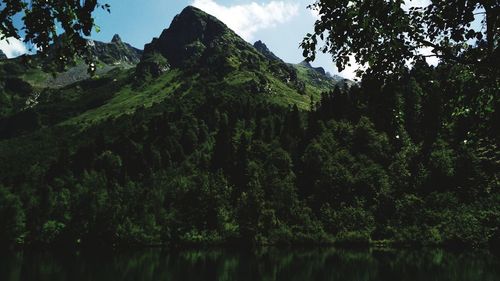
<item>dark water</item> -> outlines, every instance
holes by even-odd
[[[487,252],[451,252],[439,249],[425,250],[349,250],[328,248],[304,250],[265,248],[254,251],[228,250],[191,250],[175,252],[158,249],[150,249],[134,251],[79,251],[64,253],[50,251],[15,253],[0,253],[0,281],[23,280],[48,280],[52,281],[63,280],[167,280],[171,281],[182,280],[191,281],[214,280],[239,280],[250,281],[267,280],[300,281],[309,280],[319,281],[326,280],[358,281],[369,280],[420,280],[424,281],[441,280],[496,281],[500,280],[500,258]]]

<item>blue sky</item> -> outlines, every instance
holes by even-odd
[[[237,33],[250,43],[261,40],[278,56],[287,62],[297,63],[303,60],[302,54],[299,45],[305,34],[313,31],[314,23],[317,17],[307,6],[316,0],[141,0],[100,0],[111,5],[111,15],[104,11],[96,12],[96,23],[101,31],[92,35],[92,39],[109,42],[114,34],[119,34],[123,41],[127,42],[140,49],[153,38],[159,36],[163,29],[167,28],[175,15],[181,12],[187,5],[193,5],[215,16],[224,22]],[[337,70],[330,56],[319,53],[313,66],[323,66],[329,73],[338,74],[346,78],[354,79],[354,70],[359,66],[353,62],[351,66],[339,74]],[[27,52],[26,48],[22,42],[10,39],[10,44],[4,41],[0,41],[0,49],[5,52],[8,57],[14,57]],[[408,0],[404,5],[406,9],[411,6],[427,6],[430,0]],[[439,60],[435,58],[427,58],[428,63],[436,65]],[[425,54],[430,54],[430,48],[424,48],[419,51]],[[480,29],[480,19],[476,19],[475,25]],[[22,23],[18,21],[18,27]]]
[[[280,0],[276,1],[268,0],[176,0],[172,1],[160,0],[107,0],[112,8],[111,14],[101,13],[97,15],[96,21],[102,31],[93,36],[96,40],[109,41],[115,33],[119,34],[123,40],[139,48],[143,48],[144,44],[150,42],[152,38],[159,35],[163,29],[167,28],[175,15],[188,5],[194,5],[219,18],[246,40],[251,43],[261,40],[279,57],[288,62],[297,63],[303,60],[302,52],[299,48],[299,44],[306,33],[313,31],[315,17],[306,7],[315,0]],[[332,73],[337,73],[336,69],[329,56],[324,55],[318,58],[312,65],[322,66]],[[352,71],[346,71],[343,75],[352,78]]]
[[[315,0],[161,0],[102,0],[111,5],[111,14],[100,10],[96,15],[96,22],[101,31],[92,35],[93,39],[106,42],[110,41],[114,34],[119,34],[122,40],[142,49],[145,43],[150,42],[153,37],[157,37],[163,29],[167,28],[175,15],[179,13],[188,5],[194,5],[217,17],[238,33],[246,40],[251,43],[261,39],[273,52],[287,62],[297,63],[303,60],[302,53],[298,46],[305,34],[312,31],[315,17],[306,7]],[[10,45],[0,41],[0,47],[10,58],[26,52],[24,45],[10,39]],[[336,69],[329,56],[324,55],[318,57],[313,65],[323,67],[332,73],[337,73]],[[347,71],[342,73],[344,77],[352,78],[352,71]]]

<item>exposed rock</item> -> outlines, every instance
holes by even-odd
[[[298,64],[304,66],[313,70],[314,70],[319,73],[326,76],[327,74],[325,70],[323,69],[325,68],[319,67],[313,67],[309,62],[305,60]]]
[[[137,65],[136,72],[137,77],[158,76],[173,67],[185,71],[191,71],[214,74],[214,76],[223,78],[227,74],[233,71],[253,71],[258,72],[266,68],[274,76],[301,93],[306,93],[305,83],[299,80],[296,68],[287,64],[269,50],[267,46],[261,41],[257,41],[253,46],[244,40],[231,30],[223,23],[216,18],[194,7],[188,6],[180,14],[175,17],[169,27],[163,30],[159,38],[153,38],[151,42],[145,45],[141,62]],[[326,76],[326,72],[322,67],[314,68],[308,63],[304,61],[303,65],[312,70],[319,83],[334,80]],[[265,81],[258,80],[249,86],[250,92],[262,92]]]
[[[111,43],[106,43],[97,41],[89,40],[88,44],[91,48],[93,55],[97,57],[100,60],[108,64],[118,64],[123,62],[128,63],[135,64],[139,62],[142,55],[142,51],[128,44],[123,42],[118,34],[115,34],[112,39]]]
[[[7,56],[5,54],[5,52],[4,54],[2,50],[0,50],[0,59],[7,59]]]
[[[112,38],[111,43],[123,43],[119,35],[117,34],[115,34]]]
[[[271,60],[277,60],[281,61],[281,59],[274,54],[274,53],[270,51],[266,45],[261,41],[259,40],[255,42],[253,46],[262,54],[267,58]]]
[[[207,61],[201,61],[204,56],[207,60],[211,56],[213,57],[229,50],[223,50],[228,48],[233,44],[248,45],[224,24],[216,18],[192,6],[188,6],[178,15],[173,20],[169,28],[164,30],[158,38],[154,38],[151,43],[145,45],[143,61],[153,54],[159,54],[166,58],[169,64],[174,68],[194,66]]]

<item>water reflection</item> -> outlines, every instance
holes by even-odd
[[[225,249],[191,250],[176,252],[158,249],[149,249],[136,251],[88,252],[57,253],[50,251],[7,254],[0,254],[0,280],[51,280],[184,280],[188,281],[213,280],[274,280],[284,280],[288,281],[301,280],[340,280],[344,281],[357,280],[451,280],[486,281],[500,280],[500,259],[487,252],[451,252],[440,249],[416,250],[350,250],[329,248],[323,249],[286,249],[264,248],[256,251],[229,250]]]

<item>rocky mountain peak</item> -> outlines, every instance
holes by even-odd
[[[224,45],[228,46],[230,44],[222,44],[234,40],[241,40],[245,45],[246,43],[233,32],[223,23],[216,18],[195,7],[189,6],[174,18],[169,28],[165,29],[158,38],[154,38],[150,43],[145,45],[143,60],[159,54],[165,58],[171,67],[182,67],[199,63],[204,54],[210,49],[211,57],[218,52],[218,47],[222,50]]]
[[[272,52],[269,49],[266,45],[265,43],[264,43],[260,40],[259,40],[254,43],[254,48],[266,57],[271,60],[282,60],[278,57]]]
[[[183,39],[187,42],[198,39],[205,40],[221,34],[227,29],[227,26],[215,17],[210,15],[199,9],[192,6],[188,6],[174,18],[170,26],[166,31],[170,31],[170,34],[178,32],[185,33]]]
[[[118,34],[115,34],[112,38],[111,42],[114,43],[123,43],[122,39],[121,38]]]
[[[92,53],[99,59],[104,62],[108,64],[119,64],[123,62],[133,64],[139,63],[142,53],[142,51],[131,46],[130,44],[123,42],[118,34],[115,34],[112,38],[111,42],[107,43],[96,41],[91,41],[91,45],[90,43]]]

